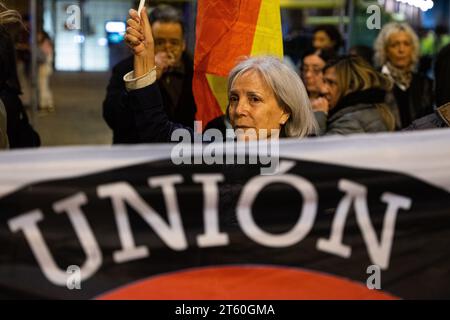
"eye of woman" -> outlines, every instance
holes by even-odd
[[[235,103],[239,100],[237,96],[238,95],[231,94],[233,95],[230,95],[229,100],[230,105],[231,103]]]
[[[250,95],[249,97],[249,101],[253,103],[257,103],[262,101],[262,100],[259,96],[252,94],[254,95]]]

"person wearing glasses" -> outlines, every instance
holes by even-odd
[[[328,109],[328,102],[321,94],[321,89],[323,86],[323,70],[328,62],[336,58],[334,52],[330,50],[314,50],[307,51],[301,60],[300,71],[300,75],[306,87],[313,109],[323,110],[324,109]]]
[[[328,62],[337,58],[333,51],[327,50],[310,50],[303,56],[299,70],[302,79],[308,92],[309,99],[314,99],[320,96],[320,89],[323,84],[323,70]]]
[[[196,107],[192,91],[193,65],[192,59],[186,51],[186,44],[184,38],[184,27],[181,14],[177,9],[169,5],[160,4],[150,12],[149,18],[152,28],[154,42],[157,83],[161,93],[166,113],[170,120],[188,127],[193,127],[195,119]],[[113,132],[113,144],[128,144],[139,143],[141,140],[135,126],[133,115],[121,102],[125,89],[123,78],[126,73],[133,69],[133,55],[118,64],[113,68],[111,79],[107,89],[107,95],[103,105],[103,117]]]

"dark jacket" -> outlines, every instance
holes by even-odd
[[[328,116],[322,112],[315,112],[315,116],[320,128],[320,135],[342,134],[343,135],[357,133],[368,133],[388,131],[388,128],[375,104],[380,104],[384,102],[386,91],[373,89],[363,91],[352,93],[346,96],[340,100],[337,106],[330,111]]]
[[[172,133],[177,129],[186,129],[193,138],[194,132],[192,128],[175,122],[170,121],[163,105],[163,101],[158,84],[155,83],[151,85],[137,90],[133,90],[129,92],[125,91],[121,107],[124,108],[129,108],[128,111],[133,121],[135,130],[137,143],[158,143],[171,142]]]
[[[402,91],[396,84],[392,91],[388,96],[386,101],[390,108],[396,119],[396,129],[402,129],[409,126],[413,121],[429,114],[433,113],[434,109],[433,81],[424,75],[418,73],[414,73],[410,87],[406,91]]]
[[[109,85],[108,85],[106,98],[103,104],[103,116],[108,125],[113,131],[113,144],[129,144],[142,142],[135,126],[135,122],[134,115],[123,100],[126,92],[123,78],[125,74],[133,70],[133,57],[129,57],[116,65],[113,69]],[[169,120],[179,123],[185,126],[192,127],[195,120],[196,107],[192,91],[193,63],[188,54],[184,53],[182,59],[184,67],[184,74],[169,75],[165,74],[157,81],[161,94],[162,102],[165,111],[168,116]],[[173,103],[171,96],[163,82],[166,81],[168,76],[182,77],[183,82],[181,92],[177,102]]]
[[[192,127],[170,120],[164,107],[163,100],[158,83],[153,84],[137,90],[131,90],[129,93],[124,90],[123,97],[120,101],[121,108],[127,109],[132,118],[133,123],[136,136],[137,143],[159,143],[172,142],[172,133],[178,129],[185,129],[190,136],[191,142],[194,142],[194,131]],[[224,116],[212,120],[207,125],[205,129],[218,129],[222,134],[223,138],[226,138],[227,125]]]
[[[40,138],[36,131],[30,125],[27,114],[19,97],[19,93],[18,91],[7,86],[0,89],[0,98],[4,104],[7,116],[7,133],[9,142],[9,146],[11,149],[18,148],[23,148],[36,147],[40,146]]]
[[[436,129],[439,128],[446,128],[450,127],[450,103],[447,103],[439,108],[433,113],[427,116],[421,118],[413,122],[409,127],[405,129],[405,131],[416,130]]]
[[[6,120],[7,115],[6,114],[6,110],[0,98],[0,150],[5,149],[9,147],[7,132],[7,127]]]

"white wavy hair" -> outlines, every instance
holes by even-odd
[[[245,59],[236,65],[230,72],[228,82],[228,95],[235,81],[246,72],[254,70],[260,74],[266,83],[272,90],[279,105],[286,111],[290,113],[290,117],[282,129],[286,137],[296,137],[300,138],[317,133],[317,124],[305,86],[297,73],[275,56],[259,56]]]
[[[392,22],[385,25],[380,32],[374,44],[375,54],[374,58],[376,66],[380,67],[387,63],[387,47],[389,39],[394,33],[401,32],[405,32],[411,37],[413,49],[412,54],[413,68],[415,68],[419,62],[420,52],[420,46],[419,39],[417,35],[410,25],[406,23]]]

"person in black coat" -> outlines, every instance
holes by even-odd
[[[185,50],[184,29],[180,13],[173,7],[166,5],[160,5],[151,12],[150,17],[155,44],[155,57],[157,65],[157,82],[162,98],[166,113],[171,121],[193,128],[195,119],[196,109],[194,97],[192,92],[193,62],[189,55]],[[127,72],[133,69],[133,55],[116,65],[112,71],[112,76],[108,85],[106,98],[103,104],[103,117],[113,132],[113,144],[129,144],[141,142],[136,129],[133,113],[123,103],[125,88],[123,78]]]
[[[419,130],[441,128],[450,128],[450,45],[446,45],[439,53],[436,59],[435,66],[436,96],[437,110],[429,115],[415,121],[405,130]]]
[[[27,114],[19,97],[21,93],[20,85],[18,79],[16,65],[15,49],[13,41],[5,26],[0,25],[0,99],[4,106],[6,111],[7,134],[9,142],[9,147],[12,149],[17,148],[36,147],[40,145],[40,139],[38,134],[30,125]]]

